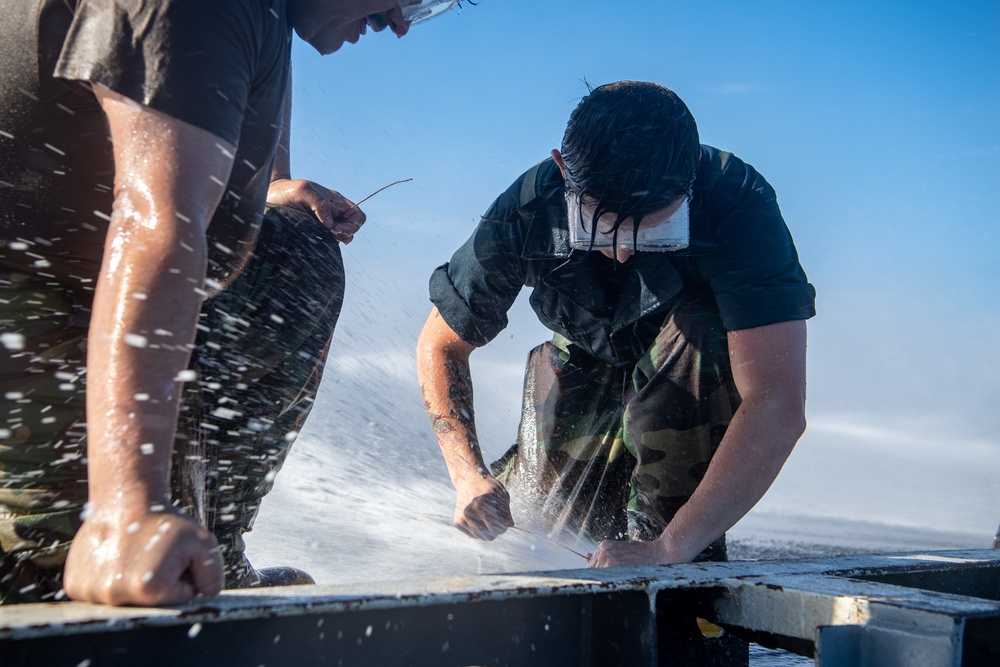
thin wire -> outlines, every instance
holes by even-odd
[[[409,178],[398,180],[382,187],[365,197],[341,213],[342,217],[352,210],[359,207],[363,203],[388,188],[397,184],[408,182],[413,180],[413,177]]]
[[[510,526],[515,530],[525,533],[533,537],[544,540],[556,546],[566,550],[581,558],[589,561],[588,557],[548,537],[518,526]],[[406,510],[414,514],[434,518],[442,519],[452,524],[452,519],[448,516],[430,513],[421,512],[414,510]]]

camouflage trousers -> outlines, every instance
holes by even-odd
[[[691,301],[672,308],[652,345],[632,368],[620,369],[597,360],[560,335],[532,350],[527,361],[522,412],[517,442],[491,469],[510,490],[514,505],[522,505],[535,527],[554,533],[566,530],[595,540],[622,539],[646,541],[658,537],[701,480],[741,400],[732,379],[726,334],[711,301]],[[702,553],[698,560],[726,560],[724,535]]]
[[[260,581],[244,555],[243,539],[312,406],[343,300],[344,270],[339,247],[332,234],[310,215],[280,207],[267,209],[255,251],[237,280],[203,305],[189,368],[198,377],[184,386],[171,472],[173,502],[214,532],[222,550],[228,587],[249,587]],[[0,269],[0,393],[5,397],[0,436],[0,603],[60,599],[62,567],[87,497],[85,398],[88,312],[73,305],[71,293],[51,280]]]

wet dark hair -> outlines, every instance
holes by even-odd
[[[567,173],[567,186],[596,203],[595,220],[608,212],[616,214],[615,231],[626,218],[633,218],[635,231],[645,216],[668,205],[691,190],[700,154],[700,144],[696,123],[689,109],[674,92],[659,84],[633,81],[619,81],[591,89],[571,114],[563,139],[561,149]]]

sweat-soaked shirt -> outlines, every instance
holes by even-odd
[[[113,199],[114,164],[107,121],[89,86],[101,85],[135,101],[207,131],[238,146],[233,168],[224,196],[208,229],[209,277],[221,282],[241,265],[256,238],[281,127],[283,97],[289,76],[291,33],[284,0],[41,0],[7,3],[0,27],[0,266],[56,281],[74,293],[79,306],[88,307],[100,265]]]

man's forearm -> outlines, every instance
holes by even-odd
[[[790,321],[728,333],[728,341],[734,381],[743,399],[697,489],[668,525],[659,541],[667,553],[667,562],[683,562],[691,559],[736,523],[757,503],[774,481],[805,428],[806,374],[806,326],[804,321]]]
[[[96,508],[112,504],[129,504],[132,508],[144,510],[169,503],[169,472],[181,386],[178,375],[187,366],[203,293],[202,289],[206,271],[204,231],[192,222],[176,227],[177,234],[165,234],[163,230],[150,231],[136,221],[129,221],[111,233],[101,274],[98,282],[88,348],[88,450],[91,504]]]
[[[457,487],[463,478],[472,474],[481,475],[486,469],[478,442],[475,425],[473,389],[469,359],[473,347],[463,341],[454,334],[435,309],[429,318],[418,340],[417,359],[417,372],[426,411],[442,452],[452,480]]]
[[[688,562],[739,521],[763,496],[774,481],[805,428],[804,405],[797,397],[751,396],[745,398],[733,419],[701,482],[686,504],[681,507],[660,538],[666,548],[681,562]]]
[[[475,426],[471,374],[468,361],[451,355],[443,354],[443,358],[436,361],[440,370],[434,377],[424,373],[420,384],[427,414],[444,457],[453,483],[457,486],[462,478],[470,474],[480,474],[486,470],[478,442]]]
[[[169,467],[176,425],[180,388],[178,373],[187,366],[204,291],[207,256],[206,231],[230,172],[235,147],[200,129],[139,105],[99,86],[94,88],[109,121],[115,154],[115,200],[96,289],[93,318],[88,338],[88,465],[92,506],[136,498],[132,506],[147,509],[150,503],[161,503],[169,491]]]

